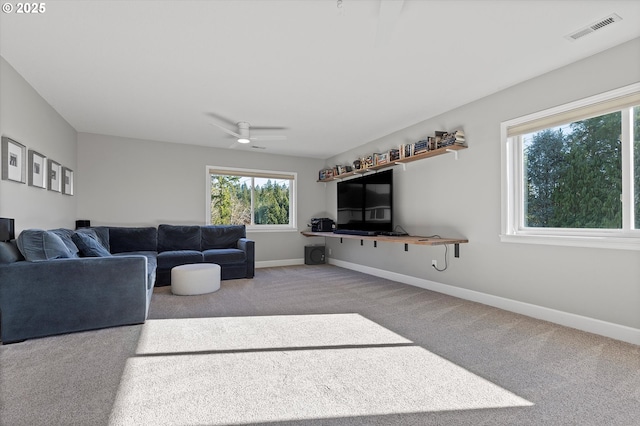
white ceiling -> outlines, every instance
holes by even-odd
[[[340,9],[336,0],[134,1],[46,1],[43,14],[2,13],[0,17],[0,53],[77,131],[215,147],[252,150],[249,146],[234,144],[234,139],[210,123],[246,121],[255,126],[279,126],[287,130],[254,130],[252,134],[286,134],[288,141],[255,142],[268,153],[328,158],[451,109],[640,36],[640,1],[424,0],[387,1],[373,0],[344,0]],[[623,20],[576,41],[568,41],[564,36],[616,12]],[[394,19],[394,6],[402,5],[398,19]]]

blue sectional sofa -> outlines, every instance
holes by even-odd
[[[143,323],[147,317],[154,286],[170,285],[171,267],[189,263],[216,263],[221,265],[221,279],[253,278],[255,269],[255,248],[253,240],[247,240],[244,226],[187,226],[161,225],[157,227],[97,227],[74,231],[66,229],[23,231],[15,242],[0,242],[0,342],[7,343],[38,337],[117,326]]]

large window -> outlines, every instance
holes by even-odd
[[[208,187],[207,195],[208,217],[210,224],[245,224],[248,229],[259,230],[272,230],[295,229],[296,225],[295,214],[295,191],[296,173],[278,172],[208,167],[207,171]]]
[[[577,102],[502,123],[503,153],[503,241],[508,241],[619,248],[640,249],[640,83]]]

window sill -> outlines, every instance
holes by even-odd
[[[258,226],[247,226],[246,229],[247,233],[261,233],[266,232],[270,233],[277,232],[298,232],[298,229],[293,227],[280,227]]]
[[[562,246],[590,248],[618,249],[627,250],[640,250],[640,237],[634,237],[588,236],[545,235],[533,234],[500,234],[500,242],[511,243],[536,244]]]

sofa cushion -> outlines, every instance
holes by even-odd
[[[203,250],[225,248],[237,248],[237,243],[239,239],[246,237],[246,229],[244,225],[211,225],[207,226],[201,226],[201,232],[202,236],[201,241],[201,249]]]
[[[111,253],[131,252],[140,251],[157,251],[157,231],[155,227],[109,227],[109,243]]]
[[[49,230],[59,236],[70,251],[71,255],[70,257],[79,257],[79,249],[75,244],[72,239],[72,235],[74,234],[74,230],[64,228],[60,228],[56,229]]]
[[[202,252],[194,250],[179,250],[175,251],[167,251],[158,253],[157,258],[157,263],[158,269],[169,269],[179,265],[197,263],[202,263],[203,259],[203,255]]]
[[[14,263],[15,262],[24,260],[24,258],[18,249],[16,244],[13,240],[9,242],[0,242],[0,264]]]
[[[98,240],[104,248],[105,247],[110,252],[109,231],[109,227],[103,226],[99,226],[101,227],[81,228],[75,231],[80,233],[87,232],[93,235],[96,235]]]
[[[158,228],[158,252],[182,250],[200,250],[201,231],[199,226],[182,226],[162,224]]]
[[[204,262],[209,263],[223,264],[236,263],[241,263],[246,261],[246,254],[243,250],[235,249],[214,249],[203,251]]]
[[[39,229],[28,229],[21,232],[17,240],[17,245],[20,251],[27,261],[42,261],[60,258],[67,258],[72,257],[72,254],[59,236],[52,232]]]
[[[96,235],[84,232],[77,232],[73,234],[72,239],[73,241],[79,249],[82,256],[85,257],[107,257],[111,255],[107,249],[103,247],[101,243],[98,240]]]

